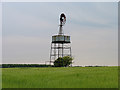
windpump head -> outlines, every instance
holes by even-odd
[[[66,21],[66,17],[64,13],[63,12],[60,16],[60,25],[64,25]]]

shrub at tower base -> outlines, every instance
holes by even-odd
[[[69,64],[73,64],[72,63],[73,58],[69,56],[63,56],[65,57],[60,57],[56,60],[54,62],[54,66],[57,67],[66,67],[71,65]]]

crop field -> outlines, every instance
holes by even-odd
[[[5,88],[118,88],[118,68],[117,66],[115,67],[61,67],[55,68],[55,67],[37,68],[32,68],[28,67],[20,68],[2,68],[2,87]]]

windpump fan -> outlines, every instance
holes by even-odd
[[[60,25],[64,25],[66,22],[66,17],[64,13],[63,12],[60,16]]]

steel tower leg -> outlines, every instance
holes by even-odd
[[[52,50],[52,44],[51,42],[51,46],[50,55],[50,64],[51,66],[51,62]]]
[[[54,43],[54,60],[56,60],[56,43]]]
[[[58,59],[59,57],[59,52],[60,54],[59,48],[60,46],[58,42]]]
[[[72,58],[71,46],[70,47],[70,57]],[[71,62],[71,66],[72,68],[72,64]]]
[[[62,44],[62,58],[64,54],[64,53],[63,50],[64,52],[63,46],[63,42]]]

